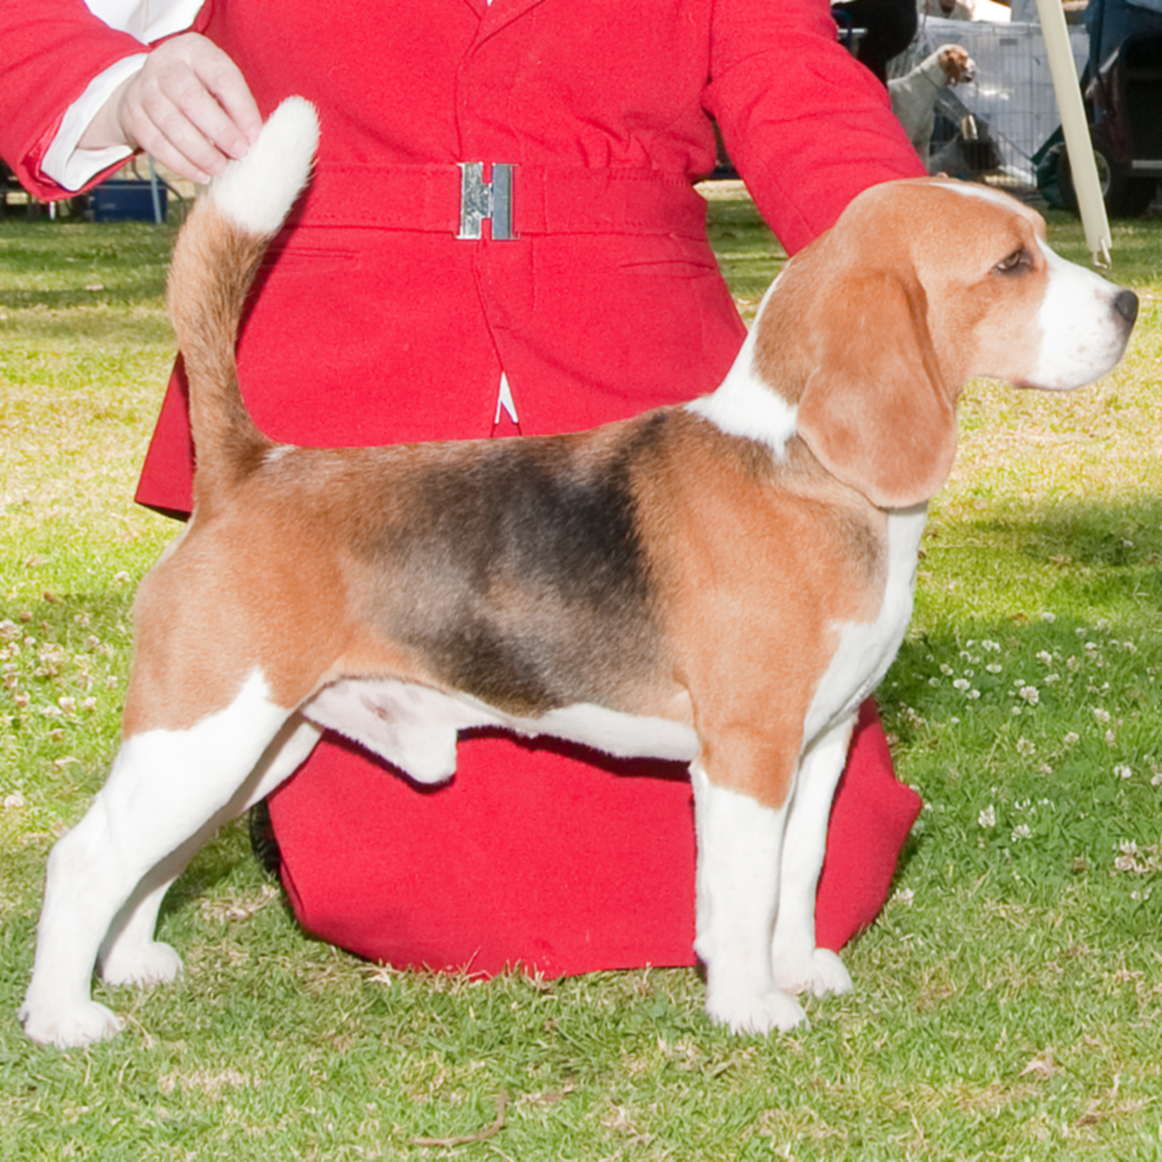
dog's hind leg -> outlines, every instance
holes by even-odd
[[[97,959],[100,975],[108,984],[141,986],[172,981],[183,967],[180,956],[169,944],[153,939],[159,910],[168,889],[198,851],[223,824],[243,813],[289,778],[311,752],[323,731],[297,714],[284,725],[253,772],[228,805],[194,835],[149,872],[113,922],[100,948]]]
[[[90,999],[90,980],[103,938],[147,875],[200,834],[235,801],[292,712],[272,702],[263,676],[253,671],[227,707],[207,715],[185,730],[151,729],[126,737],[105,785],[80,823],[57,843],[50,855],[32,979],[19,1015],[28,1037],[64,1048],[84,1045],[119,1031],[120,1022],[110,1010]],[[141,902],[148,905],[140,924],[153,919],[153,900],[163,883],[149,883]],[[134,919],[127,917],[138,940],[141,934]]]
[[[772,945],[772,961],[775,984],[790,992],[810,992],[817,996],[850,992],[853,985],[849,974],[836,953],[816,947],[815,917],[817,888],[824,858],[831,807],[839,779],[843,773],[854,722],[854,716],[814,740],[803,754],[790,807],[780,880],[779,900]]]

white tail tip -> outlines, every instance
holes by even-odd
[[[313,105],[304,98],[295,96],[286,99],[277,107],[263,127],[259,137],[245,158],[230,162],[225,172],[210,183],[210,194],[220,213],[249,233],[272,234],[279,228],[308,179],[319,137],[318,115]]]

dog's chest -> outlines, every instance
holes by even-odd
[[[882,680],[895,657],[911,620],[918,549],[926,521],[927,505],[891,513],[888,518],[888,567],[883,599],[876,618],[870,622],[851,622],[839,626],[839,644],[817,688],[805,720],[804,737],[805,744],[844,719],[850,717]]]

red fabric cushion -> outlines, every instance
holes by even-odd
[[[326,738],[300,772],[271,799],[272,822],[283,849],[282,876],[297,916],[307,931],[367,958],[400,966],[469,970],[488,975],[516,965],[553,977],[606,969],[693,965],[695,850],[691,790],[684,768],[676,764],[588,762],[598,756],[566,747],[524,744],[501,736],[462,739],[455,780],[439,788],[419,788],[342,741]],[[878,718],[868,703],[836,801],[819,895],[818,943],[836,950],[874,919],[887,896],[899,851],[920,807],[919,795],[896,782]]]

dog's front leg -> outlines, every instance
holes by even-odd
[[[185,730],[151,730],[126,738],[104,787],[81,822],[58,842],[50,854],[32,978],[19,1016],[30,1039],[64,1048],[82,1046],[119,1031],[120,1022],[110,1010],[90,999],[90,979],[102,940],[144,878],[196,835],[235,799],[289,714],[270,701],[262,678],[253,674],[231,704]],[[146,894],[152,906],[163,884],[153,884]]]
[[[835,952],[816,947],[816,893],[825,853],[831,808],[837,785],[845,766],[854,720],[854,716],[814,740],[803,753],[787,823],[772,951],[773,976],[778,986],[790,992],[810,992],[817,996],[851,992],[851,977]]]
[[[771,943],[778,900],[785,825],[790,805],[767,807],[748,795],[716,785],[697,762],[692,766],[697,831],[697,952],[707,968],[706,1010],[711,1018],[737,1032],[763,1033],[794,1028],[807,1019],[797,1000],[777,987],[771,965]]]

